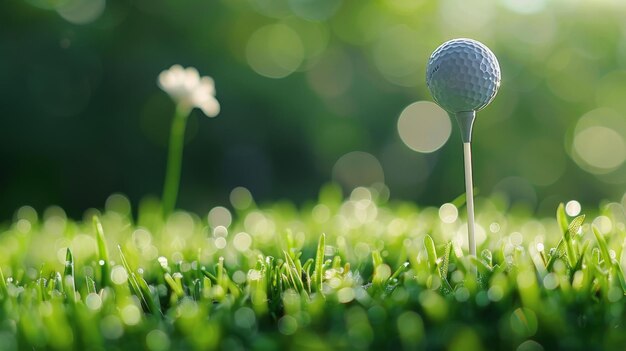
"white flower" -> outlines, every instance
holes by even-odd
[[[213,78],[206,76],[200,77],[197,69],[192,67],[184,68],[179,65],[173,65],[170,69],[160,72],[158,79],[158,85],[164,91],[181,107],[189,109],[196,107],[202,110],[204,114],[210,117],[216,117],[220,110],[220,106],[215,97],[215,88]]]

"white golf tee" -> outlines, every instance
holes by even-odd
[[[475,226],[474,221],[474,207],[472,170],[471,147],[471,142],[463,142],[464,152],[464,162],[465,176],[466,198],[467,215],[468,237],[468,243],[470,255],[476,256],[476,247],[474,231]],[[472,271],[475,273],[476,268],[472,266]]]

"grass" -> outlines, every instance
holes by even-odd
[[[478,257],[466,256],[464,219],[442,221],[436,208],[421,208],[409,203],[388,203],[373,189],[358,188],[345,200],[335,186],[324,187],[317,202],[297,208],[285,201],[257,208],[254,202],[231,211],[217,207],[207,218],[186,212],[175,212],[163,222],[158,201],[143,200],[133,217],[126,199],[116,194],[103,211],[88,210],[83,221],[71,221],[56,207],[39,214],[28,206],[18,210],[13,221],[0,227],[0,350],[29,349],[152,350],[185,349],[260,350],[413,349],[484,350],[620,349],[626,342],[624,299],[625,288],[623,247],[626,237],[623,206],[612,202],[585,216],[568,217],[560,205],[555,218],[539,219],[517,211],[507,212],[500,198],[480,198],[476,201]],[[478,276],[470,275],[472,264],[477,266]]]

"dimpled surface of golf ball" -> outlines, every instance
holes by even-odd
[[[432,53],[427,66],[426,78],[428,87],[435,101],[445,110],[452,113],[468,111],[477,111],[483,108],[491,102],[495,96],[500,84],[501,77],[499,64],[494,54],[483,44],[475,40],[462,38],[448,41],[441,45]]]

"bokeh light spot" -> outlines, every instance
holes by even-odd
[[[250,247],[252,243],[252,237],[248,234],[244,232],[239,232],[241,233],[236,234],[233,240],[233,244],[236,250],[240,251],[241,252],[247,251]]]
[[[602,179],[614,183],[620,183],[621,175],[625,171],[621,167],[626,159],[626,120],[624,116],[609,108],[599,108],[586,113],[578,120],[572,133],[566,141],[571,158],[583,169],[593,174],[615,179]]]
[[[282,78],[287,76],[296,71],[301,64],[304,58],[304,49],[302,41],[296,32],[291,28],[284,24],[275,24],[264,26],[253,33],[248,42],[246,49],[246,57],[249,64],[254,71],[263,76],[271,78]]]
[[[308,20],[319,21],[328,19],[335,13],[342,3],[342,0],[289,0],[289,4],[292,11],[298,16]]]
[[[129,304],[127,305],[121,309],[120,314],[121,317],[123,322],[128,325],[135,325],[139,323],[141,319],[141,312],[137,306],[133,304]]]
[[[517,164],[520,174],[531,183],[535,185],[546,186],[554,183],[564,175],[566,167],[566,156],[562,146],[555,141],[547,138],[543,139],[530,139],[520,150],[520,154],[517,160]]]
[[[522,337],[526,337],[533,336],[537,332],[538,324],[537,318],[535,313],[531,309],[527,308],[517,308],[511,315],[510,320],[510,324],[513,331],[517,334]]]
[[[420,41],[414,39],[420,36],[416,31],[405,25],[399,25],[388,30],[382,33],[379,38],[373,49],[373,54],[374,62],[376,66],[386,79],[395,84],[402,86],[414,86],[420,83],[425,69],[423,57],[427,57],[428,53],[420,45]]]
[[[88,294],[85,300],[85,304],[90,310],[95,311],[100,310],[100,309],[102,305],[102,300],[100,296],[98,294],[94,293],[89,293],[91,294]]]
[[[286,335],[290,335],[294,334],[297,330],[298,328],[298,324],[297,320],[293,317],[288,315],[284,315],[278,322],[278,328],[281,334]]]
[[[578,201],[574,200],[568,201],[565,207],[565,210],[568,216],[577,216],[581,211],[581,205]]]
[[[104,12],[106,5],[106,0],[72,0],[57,8],[59,15],[69,22],[76,24],[88,24],[98,19]]]
[[[246,209],[252,205],[253,201],[252,195],[249,190],[244,187],[236,187],[231,191],[230,196],[230,201],[234,208],[239,209],[237,210],[242,210]]]
[[[149,332],[146,336],[146,345],[150,351],[164,351],[170,349],[170,340],[167,334],[160,330],[156,329]]]
[[[232,221],[232,216],[230,212],[227,208],[221,206],[217,206],[210,210],[208,216],[208,222],[210,226],[214,228],[218,226],[222,226],[228,228]]]
[[[120,320],[116,315],[110,315],[103,318],[100,322],[100,329],[103,336],[107,339],[118,339],[124,334],[124,330]]]
[[[444,203],[439,209],[439,216],[442,222],[447,223],[453,223],[457,220],[458,216],[458,211],[457,207],[450,203]]]
[[[442,21],[442,25],[446,32],[451,34],[460,31],[467,33],[478,32],[483,29],[491,23],[496,11],[492,1],[488,0],[476,0],[471,2],[463,0],[444,0],[440,2],[439,9]],[[484,36],[485,29],[481,32]],[[471,21],[466,20],[471,17]]]
[[[255,314],[253,310],[247,307],[240,307],[234,314],[234,320],[235,324],[241,328],[248,329],[252,328],[256,322],[256,318]]]
[[[356,151],[345,154],[339,158],[335,164],[332,171],[333,179],[344,186],[349,189],[353,189],[359,186],[370,186],[377,183],[384,183],[384,173],[381,165],[376,157],[366,152]]]
[[[626,145],[622,136],[613,130],[604,126],[593,126],[584,129],[577,132],[574,138],[573,148],[577,155],[588,165],[598,169],[596,173],[604,173],[620,166],[626,159]]]
[[[307,81],[316,93],[323,97],[336,97],[347,91],[351,86],[353,79],[353,67],[349,57],[342,51],[338,49],[331,49],[324,54],[314,68],[307,72]]]
[[[516,351],[544,351],[544,349],[542,345],[535,341],[530,339],[521,343],[518,347]]]
[[[443,146],[448,139],[451,133],[451,124],[450,119],[444,110],[434,103],[425,101],[418,101],[405,108],[400,115],[397,125],[398,132],[403,142],[410,148],[415,151],[426,153],[434,152]]]
[[[522,14],[531,14],[541,12],[545,7],[545,0],[501,0],[505,7],[512,11]]]
[[[114,267],[113,268],[111,272],[111,278],[112,282],[118,285],[124,284],[127,282],[128,278],[128,274],[124,268],[125,267],[123,267],[119,265]]]

